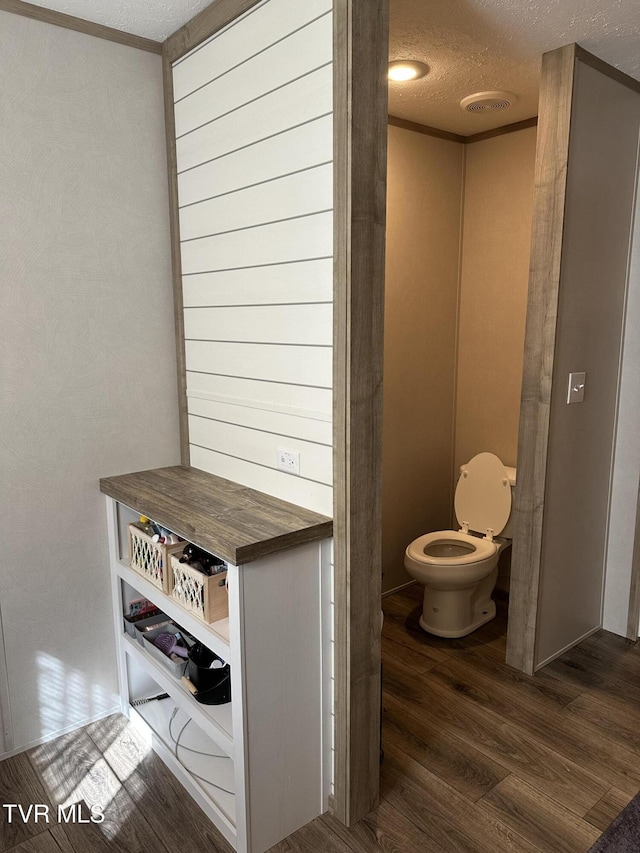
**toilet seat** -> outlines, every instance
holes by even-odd
[[[428,533],[412,541],[406,550],[406,557],[419,564],[434,566],[451,567],[471,564],[481,562],[495,555],[498,549],[498,544],[494,541],[464,533],[460,531],[445,530]],[[437,556],[426,554],[424,549],[439,543],[446,544],[447,542],[460,543],[466,546],[471,546],[473,550],[466,554],[458,554],[451,556]]]
[[[509,473],[499,458],[492,453],[484,452],[475,456],[467,463],[461,467],[461,474],[456,487],[454,499],[454,506],[456,518],[465,532],[469,530],[485,535],[490,539],[500,534],[504,529],[511,515],[511,482]]]

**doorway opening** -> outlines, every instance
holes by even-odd
[[[453,299],[450,290],[439,293],[440,300],[427,303],[414,293],[408,297],[400,292],[394,299],[386,297],[387,327],[393,311],[397,308],[398,332],[391,348],[386,341],[386,356],[397,361],[399,381],[394,384],[388,364],[385,376],[385,430],[381,450],[367,446],[370,474],[359,481],[356,492],[352,480],[348,494],[358,499],[358,508],[372,516],[377,515],[378,484],[377,462],[382,461],[383,473],[382,497],[386,507],[382,521],[385,555],[383,563],[385,592],[392,592],[410,581],[403,573],[404,550],[411,541],[425,533],[455,527],[452,511],[454,487],[461,462],[456,458],[456,452],[461,457],[466,423],[471,424],[466,437],[476,438],[483,419],[463,416],[473,401],[494,400],[508,384],[499,385],[488,376],[487,363],[465,351],[470,348],[469,337],[463,337],[463,327],[476,334],[481,344],[474,351],[483,357],[500,355],[500,345],[512,330],[506,321],[499,322],[500,312],[511,292],[504,288],[497,311],[489,311],[487,305],[495,280],[491,278],[486,290],[478,289],[476,302],[465,300],[465,294],[473,293],[475,266],[467,264],[470,291],[465,288],[465,251],[474,248],[468,230],[483,232],[483,226],[493,227],[490,237],[500,236],[503,253],[508,255],[511,249],[508,233],[511,220],[502,229],[500,221],[485,214],[474,220],[466,216],[473,193],[466,186],[471,175],[470,160],[474,148],[480,151],[487,148],[483,143],[521,137],[531,128],[520,126],[498,136],[480,131],[461,139],[462,133],[430,127],[397,114],[390,131],[407,138],[415,147],[419,147],[415,140],[422,136],[458,145],[465,150],[465,157],[459,156],[456,171],[449,162],[440,161],[438,170],[424,179],[421,186],[410,177],[406,183],[406,192],[398,194],[398,204],[405,223],[398,228],[397,262],[408,270],[409,278],[425,280],[436,264],[432,256],[411,262],[409,253],[424,245],[430,235],[432,241],[447,240],[438,206],[430,224],[431,234],[425,235],[423,209],[425,193],[441,187],[445,165],[457,178],[455,192],[439,189],[439,199],[449,221],[453,221],[458,243],[445,262],[441,260],[439,272],[453,283]],[[566,306],[559,303],[559,294],[579,294],[581,284],[589,277],[589,287],[596,287],[592,274],[595,269],[603,270],[607,281],[615,281],[616,293],[623,292],[623,299],[615,304],[620,310],[613,321],[613,350],[620,345],[624,312],[626,281],[624,277],[609,275],[613,241],[607,239],[597,214],[599,206],[592,200],[582,207],[588,218],[571,215],[572,223],[565,221],[565,196],[594,183],[593,172],[598,174],[598,190],[604,189],[609,155],[615,164],[624,161],[624,179],[615,190],[598,194],[598,201],[605,198],[612,215],[623,208],[616,202],[621,186],[634,187],[637,174],[637,130],[626,135],[624,158],[620,158],[614,145],[610,150],[606,147],[621,137],[615,136],[604,142],[607,158],[598,157],[588,145],[598,127],[609,128],[608,116],[596,115],[593,109],[580,111],[580,118],[584,120],[579,136],[573,132],[573,107],[579,109],[573,89],[579,65],[587,66],[602,76],[635,92],[639,84],[628,85],[628,80],[576,46],[570,45],[546,55],[538,134],[545,133],[543,144],[537,142],[536,173],[534,178],[533,205],[529,210],[535,254],[529,261],[527,318],[521,343],[526,347],[526,357],[520,357],[520,368],[528,383],[514,409],[494,407],[498,429],[510,418],[520,414],[520,425],[509,433],[518,432],[516,460],[512,467],[516,468],[516,528],[514,532],[515,551],[521,551],[510,572],[507,564],[501,566],[499,584],[509,587],[509,641],[513,636],[515,650],[510,659],[505,639],[505,656],[511,665],[531,674],[538,663],[543,664],[552,659],[537,651],[538,600],[545,572],[541,572],[541,542],[545,534],[545,500],[558,497],[553,485],[545,492],[548,450],[556,435],[567,435],[585,450],[579,454],[565,454],[565,460],[570,460],[577,470],[563,470],[562,477],[564,510],[569,510],[580,497],[596,495],[601,507],[597,515],[597,535],[601,537],[608,524],[609,483],[597,485],[591,468],[586,477],[577,476],[586,468],[580,462],[590,454],[580,440],[591,433],[580,420],[589,410],[588,406],[579,407],[576,421],[563,431],[550,421],[551,407],[563,398],[558,392],[562,385],[566,394],[565,363],[557,359],[558,354],[567,355],[561,317]],[[368,650],[361,648],[357,655],[350,653],[351,673],[359,672],[370,688],[377,673],[378,656],[377,633],[373,617],[380,603],[369,592],[379,584],[379,563],[375,558],[367,566],[350,564],[345,589],[359,590],[364,598],[365,585],[370,608],[364,613],[359,607],[355,620],[347,618],[345,635],[368,644]],[[572,606],[572,619],[555,618],[555,624],[565,628],[571,622],[570,642],[557,648],[558,655],[589,633],[597,632],[601,623],[603,560],[593,562],[601,582],[594,584],[596,608],[589,608],[588,619],[579,597],[572,594],[582,588],[575,580],[575,572],[561,570],[550,573],[551,581],[561,579],[562,593],[557,600]],[[361,370],[346,381],[352,401],[363,401],[370,386],[362,384],[363,379],[379,388],[378,361],[379,349],[371,342],[382,338],[360,336],[355,343],[347,338],[347,359],[354,359]],[[614,389],[613,396],[607,395],[607,428],[598,433],[597,442],[609,457],[600,468],[600,472],[608,466],[610,474],[616,412],[618,375],[608,363],[604,385]],[[379,319],[378,309],[380,298],[377,279],[373,276],[365,299],[361,288],[349,296],[351,315],[369,323],[372,316]],[[580,363],[589,356],[589,347],[598,335],[588,333],[589,323],[595,315],[597,324],[602,301],[600,297],[584,300],[585,310],[580,316],[579,336],[586,346],[573,352]],[[579,276],[574,269],[568,279],[561,264],[565,247],[564,239],[569,232],[590,262]],[[354,420],[352,405],[350,425],[357,424],[361,437],[377,445],[377,415],[368,404]],[[446,498],[433,504],[433,522],[426,519],[425,502],[417,492],[439,478],[442,488],[435,491]],[[379,232],[371,227],[366,247],[360,245],[361,254],[352,252],[351,263],[373,258],[372,247],[377,249]],[[378,705],[368,701],[375,696],[372,689],[371,694],[350,709],[352,720],[367,710],[369,720],[375,717],[371,710]],[[444,340],[441,347],[436,346],[422,359],[412,354],[411,345],[430,343]],[[406,523],[408,515],[417,506],[420,517],[412,530],[398,533],[400,526]],[[370,120],[368,141],[377,131],[377,151],[384,149],[383,136]],[[363,557],[373,539],[360,535],[360,549],[355,551]],[[573,161],[574,145],[585,143],[584,160]],[[579,541],[574,524],[571,536],[565,536],[563,542],[574,548]],[[589,180],[580,179],[580,162],[591,170]],[[419,445],[419,452],[409,452],[407,448],[412,436]],[[592,361],[586,372],[599,374],[601,364]],[[590,87],[596,84],[588,78],[581,94],[588,99]],[[422,456],[426,452],[434,467],[421,467]],[[614,253],[618,259],[624,254],[624,245],[618,242]],[[353,525],[359,525],[360,520],[351,510],[347,515]],[[430,436],[428,430],[435,424],[439,427],[438,436]],[[571,125],[572,161],[569,165],[569,129]],[[583,621],[592,621],[587,631],[579,632]],[[389,233],[393,230],[391,202],[389,208]],[[579,568],[585,563],[573,560],[564,563]],[[570,307],[565,315],[571,327],[573,314]],[[629,197],[625,196],[625,215],[629,218]],[[616,234],[629,235],[630,229],[623,226]],[[340,623],[337,622],[337,645],[342,636]],[[553,552],[557,531],[548,541]],[[426,375],[433,377],[434,385],[427,388]],[[393,177],[390,158],[389,177],[389,194]],[[389,423],[398,428],[389,439]],[[601,99],[599,104],[605,108],[611,99]],[[469,392],[467,399],[462,393],[466,381]],[[561,408],[558,417],[562,421],[567,411]],[[465,57],[461,54],[459,66],[465,68]],[[599,259],[607,256],[604,267],[599,266]],[[403,433],[401,428],[408,425],[414,430]],[[387,279],[392,261],[390,252],[387,269]],[[367,756],[370,771],[373,751]],[[577,363],[569,369],[578,371],[582,369]],[[512,586],[514,570],[520,573]],[[485,445],[477,447],[481,453],[489,448]],[[468,310],[471,303],[478,307],[477,311]],[[577,411],[574,406],[569,412],[572,418]],[[395,488],[396,499],[387,493]],[[619,110],[618,117],[626,115],[625,110]],[[374,367],[364,364],[368,357]],[[488,242],[479,240],[481,248]],[[481,262],[486,261],[486,255],[481,255]],[[460,45],[460,37],[452,43]],[[596,529],[589,525],[589,534]],[[390,451],[396,455],[384,457]],[[353,665],[358,657],[357,670]],[[369,531],[366,523],[362,530]],[[410,594],[401,590],[399,595]],[[514,367],[509,361],[507,369]],[[367,220],[368,227],[374,220]]]
[[[406,584],[401,558],[407,545],[425,532],[464,529],[466,518],[451,514],[457,482],[472,456],[489,451],[518,471],[524,461],[524,481],[516,474],[516,529],[505,536],[515,543],[518,594],[509,634],[514,643],[506,658],[516,667],[532,673],[603,626],[623,635],[630,598],[631,553],[625,567],[608,546],[610,528],[621,527],[632,551],[636,511],[611,514],[625,397],[620,394],[622,347],[628,325],[629,259],[634,257],[629,231],[634,216],[640,87],[573,44],[544,56],[540,129],[522,122],[460,138],[448,132],[392,118],[389,136],[388,216],[383,454],[383,587],[387,592]],[[587,366],[592,391],[586,406],[567,408],[566,381],[580,365]],[[621,240],[609,240],[598,223],[596,196],[585,197],[584,186],[598,185],[599,198],[619,220]],[[501,552],[495,590],[508,603],[511,547]],[[621,631],[603,606],[621,578],[627,585],[614,603],[624,627]],[[619,165],[617,189],[606,186],[603,152]],[[607,94],[602,114],[595,117],[587,103],[596,94]],[[605,302],[598,306],[598,282],[605,275],[612,283]],[[619,126],[619,142],[608,147],[605,128]],[[590,520],[582,534],[570,511],[575,504],[577,517]],[[554,250],[548,224],[553,219],[556,227]],[[429,623],[425,595],[424,623]],[[553,176],[561,176],[552,193]],[[560,190],[567,207],[558,204]]]
[[[459,531],[469,519],[454,516],[454,498],[461,471],[479,453],[497,455],[512,480],[517,478],[517,445],[526,314],[537,127],[535,114],[520,121],[465,136],[390,117],[388,141],[387,246],[386,262],[383,433],[383,591],[388,593],[412,581],[404,566],[405,548],[418,537],[434,531]],[[495,586],[506,610],[509,601],[511,549],[508,537],[501,549]],[[471,531],[481,538],[488,532],[471,525]],[[467,128],[478,116],[462,117]]]

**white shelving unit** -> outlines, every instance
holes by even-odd
[[[327,809],[327,770],[331,747],[326,708],[329,638],[326,631],[329,571],[326,542],[312,541],[238,565],[228,563],[229,617],[208,626],[128,566],[126,525],[140,514],[154,516],[147,505],[130,507],[108,495],[107,505],[114,615],[122,712],[150,734],[153,748],[238,853],[261,853]],[[124,631],[123,616],[131,599],[145,597],[231,665],[231,703],[214,706],[197,703],[182,681]],[[167,693],[169,698],[132,707],[131,701]],[[169,527],[164,518],[154,519]]]

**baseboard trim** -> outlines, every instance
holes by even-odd
[[[384,598],[396,593],[411,586],[417,584],[417,581],[413,580],[406,583],[400,585],[390,590],[383,592],[381,597]]]
[[[120,705],[116,705],[112,709],[105,711],[63,728],[57,731],[43,737],[11,750],[0,754],[0,762],[26,751],[56,739],[61,736],[72,732],[112,715],[116,713],[121,713],[121,709]]]
[[[538,671],[559,657],[563,654],[600,630],[601,630],[601,626],[597,626],[588,631],[578,639],[570,643],[540,663],[536,664],[534,668],[534,673]]]

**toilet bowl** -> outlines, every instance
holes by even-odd
[[[465,636],[495,617],[496,608],[491,596],[497,579],[499,554],[511,544],[511,500],[516,474],[515,469],[506,467],[496,455],[489,453],[480,453],[461,467],[454,502],[456,517],[461,526],[461,530],[443,530],[425,534],[412,541],[406,550],[404,564],[410,576],[424,585],[423,612],[419,621],[423,630],[438,636],[452,638]]]

